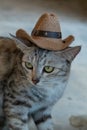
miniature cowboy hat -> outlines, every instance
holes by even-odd
[[[56,16],[56,15],[51,13],[51,14],[46,13],[42,15],[37,22],[30,36],[26,31],[25,31],[22,29],[17,30],[16,35],[16,37],[21,38],[27,40],[28,40],[36,45],[41,48],[49,50],[62,50],[66,48],[71,44],[74,39],[75,38],[71,35],[67,37],[67,38],[63,40],[61,39],[62,37],[60,26],[59,22]]]

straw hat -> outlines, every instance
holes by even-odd
[[[62,40],[62,36],[59,22],[56,16],[56,15],[51,13],[51,14],[46,13],[42,15],[37,22],[30,36],[25,30],[21,29],[17,30],[16,35],[16,37],[21,38],[27,40],[28,40],[36,45],[41,48],[49,50],[62,50],[66,48],[71,44],[74,39],[75,38],[71,35],[66,38],[67,39]]]

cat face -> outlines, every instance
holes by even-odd
[[[23,58],[22,59],[22,65],[25,70],[27,78],[31,83],[36,85],[47,84],[49,81],[49,86],[51,82],[51,86],[53,84],[53,80],[56,84],[56,81],[60,79],[61,81],[61,77],[63,80],[63,77],[68,77],[69,72],[70,68],[70,62],[65,59],[61,54],[61,53],[50,51],[40,49],[36,47],[32,47],[25,51]]]

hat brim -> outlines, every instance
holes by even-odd
[[[58,51],[58,50],[62,50],[68,47],[69,47],[70,44],[74,41],[74,37],[71,35],[64,39],[64,40],[52,38],[45,38],[47,37],[43,38],[45,37],[34,36],[30,36],[25,30],[21,29],[19,29],[18,31],[17,29],[16,36],[17,37],[23,39],[29,40],[30,41],[39,47],[44,49]]]

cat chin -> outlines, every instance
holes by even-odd
[[[36,86],[32,81],[29,81],[31,85]]]
[[[31,85],[35,86],[35,85],[29,77],[27,75],[27,79]]]

